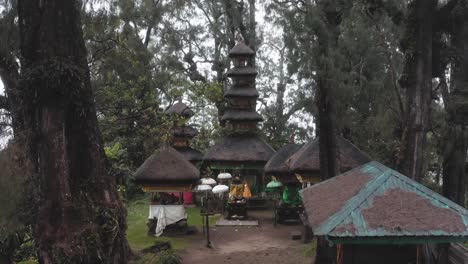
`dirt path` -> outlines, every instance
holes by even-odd
[[[213,247],[212,249],[207,248],[203,236],[200,234],[190,240],[190,244],[182,254],[184,264],[199,264],[237,263],[241,264],[245,263],[298,264],[308,264],[312,263],[312,258],[304,255],[306,245],[300,240],[295,241],[290,239],[290,231],[301,231],[301,225],[278,225],[274,228],[271,218],[271,212],[263,211],[256,211],[248,213],[259,220],[259,227],[235,226],[227,226],[210,228],[210,234]]]

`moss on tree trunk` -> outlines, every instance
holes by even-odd
[[[31,184],[35,185],[38,195],[35,205],[34,235],[37,243],[40,263],[126,263],[129,255],[129,249],[125,238],[126,222],[126,212],[117,194],[115,179],[108,172],[101,136],[99,130],[87,62],[80,17],[78,0],[19,0],[18,5],[22,61],[22,69],[18,93],[20,97],[20,110],[25,130],[19,131],[24,137],[26,150],[33,167]]]

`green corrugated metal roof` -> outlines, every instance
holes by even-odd
[[[373,161],[343,174],[303,190],[305,209],[309,219],[309,223],[315,235],[325,235],[329,240],[341,243],[378,243],[378,241],[385,243],[414,243],[422,241],[426,242],[447,242],[468,240],[468,211],[464,208],[433,191],[401,174],[377,162]],[[353,178],[364,177],[365,177],[358,190],[347,197],[343,193],[343,188],[358,188],[355,186],[342,186],[341,182],[353,185]],[[319,197],[325,197],[318,192],[327,192],[328,198],[335,193],[344,200],[333,200],[334,205],[327,206],[327,201],[313,201]],[[379,219],[379,215],[374,212],[383,212],[381,216],[388,214],[384,219]],[[403,197],[415,197],[411,201],[403,200]],[[330,185],[336,189],[329,190]],[[330,208],[338,207],[331,212]],[[412,217],[404,218],[405,214]],[[415,206],[416,200],[420,206]]]

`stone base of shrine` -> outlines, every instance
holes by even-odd
[[[216,222],[216,226],[258,226],[258,220],[232,220],[220,219]]]

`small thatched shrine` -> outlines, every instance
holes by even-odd
[[[190,118],[195,114],[187,105],[180,101],[168,108],[165,112],[168,115],[176,117],[173,127],[171,129],[171,133],[172,137],[170,141],[171,146],[184,156],[188,160],[193,164],[197,165],[201,162],[203,158],[203,154],[199,151],[191,147],[190,146],[190,140],[191,140],[198,135],[198,131],[194,128],[186,124]]]
[[[145,161],[136,171],[134,179],[135,183],[142,185],[144,190],[150,192],[176,192],[191,191],[192,187],[199,179],[200,173],[197,168],[193,165],[181,154],[172,147],[164,147],[148,158]]]
[[[267,163],[264,168],[265,174],[275,177],[278,180],[283,183],[290,182],[299,182],[294,175],[290,170],[287,162],[289,158],[299,150],[303,146],[293,143],[289,143],[278,150],[270,159]]]
[[[306,144],[288,159],[289,170],[295,174],[299,181],[303,183],[317,183],[321,181],[320,166],[319,143],[319,139],[317,138]],[[353,144],[347,140],[337,135],[336,139],[338,152],[338,157],[339,171],[342,173],[366,163],[371,160],[368,155],[363,152]]]
[[[315,236],[326,240],[333,245],[332,258],[337,264],[412,263],[434,263],[426,261],[427,243],[445,243],[466,241],[468,237],[468,210],[456,204],[435,192],[399,173],[377,162],[373,161],[338,176],[312,186],[303,190],[303,200],[307,222]]]
[[[249,63],[255,54],[255,52],[243,43],[239,43],[229,52],[229,56],[233,61],[234,67],[227,72],[227,76],[232,79],[232,87],[226,91],[224,95],[227,105],[224,113],[221,119],[225,124],[223,135],[217,143],[208,151],[204,157],[204,161],[210,166],[211,170],[218,172],[225,170],[231,172],[236,171],[242,179],[248,182],[254,195],[263,190],[264,185],[263,174],[263,167],[274,153],[273,148],[257,135],[257,124],[264,119],[256,111],[256,101],[258,97],[258,93],[255,87],[255,79],[257,72],[253,66]]]

